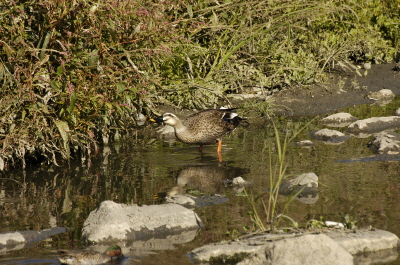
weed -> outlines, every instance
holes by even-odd
[[[11,164],[25,166],[27,157],[34,157],[37,161],[58,164],[60,159],[67,160],[96,152],[99,142],[105,143],[122,137],[127,131],[144,123],[143,118],[156,111],[157,104],[168,104],[183,108],[204,108],[228,102],[227,93],[247,93],[307,85],[325,80],[327,72],[339,65],[355,65],[370,62],[374,64],[394,60],[398,49],[400,32],[399,20],[400,6],[375,0],[361,2],[357,0],[303,1],[276,0],[248,1],[185,1],[181,0],[161,1],[124,1],[106,0],[96,4],[87,0],[65,1],[16,0],[3,3],[0,7],[0,110],[0,170]],[[265,114],[270,111],[261,106],[254,106]]]

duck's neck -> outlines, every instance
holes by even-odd
[[[183,124],[180,120],[177,120],[174,126],[173,126],[175,129],[175,131],[181,131],[186,130],[186,126],[184,125]]]

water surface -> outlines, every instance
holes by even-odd
[[[124,141],[103,147],[98,154],[88,159],[73,162],[70,166],[51,167],[45,166],[2,173],[0,184],[0,232],[20,230],[39,230],[58,226],[71,228],[70,232],[58,235],[27,248],[11,251],[0,250],[0,264],[57,264],[56,250],[62,248],[82,248],[81,231],[82,225],[89,213],[105,200],[112,200],[116,202],[141,205],[163,203],[157,196],[173,191],[199,196],[217,194],[230,199],[225,203],[197,208],[196,212],[205,224],[192,241],[174,245],[162,239],[132,244],[128,257],[120,263],[127,264],[192,264],[186,254],[196,247],[206,244],[230,239],[257,228],[250,218],[251,209],[248,198],[226,184],[226,180],[240,176],[255,184],[247,191],[255,197],[267,192],[270,172],[269,163],[270,156],[276,157],[274,131],[269,121],[260,119],[245,127],[241,127],[224,140],[222,164],[217,160],[216,145],[205,147],[202,155],[198,153],[197,148],[172,141],[164,142],[149,133],[156,128],[149,128],[146,132],[131,135]],[[287,175],[291,177],[313,171],[319,178],[318,198],[314,204],[305,204],[298,200],[292,201],[285,213],[303,226],[311,219],[322,219],[341,222],[346,215],[357,221],[357,227],[373,226],[400,235],[400,167],[398,161],[375,156],[366,146],[370,138],[351,138],[344,143],[335,145],[318,142],[311,148],[300,148],[294,142],[310,138],[308,132],[325,127],[318,122],[322,116],[317,118],[288,146],[287,159]],[[390,115],[398,104],[398,99],[385,107],[365,105],[344,109],[360,118]],[[281,117],[276,119],[281,135],[295,132],[315,117],[303,117],[295,119],[286,119]],[[278,211],[282,211],[287,197],[281,196]],[[265,216],[259,203],[260,216]],[[268,197],[261,195],[265,202]],[[400,264],[398,260],[390,264]]]

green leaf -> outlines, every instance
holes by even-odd
[[[76,94],[74,91],[70,96],[70,104],[68,108],[67,109],[68,112],[71,113],[73,112],[75,106],[76,98]]]
[[[69,141],[69,128],[68,124],[64,121],[55,121],[55,123],[61,135],[63,142],[63,146],[66,153],[66,154],[68,161],[70,156]]]
[[[120,82],[119,81],[116,85],[117,91],[120,92],[124,91],[125,89],[125,84]]]
[[[53,81],[50,82],[51,87],[55,90],[59,91],[61,87],[61,83],[58,81],[53,80]]]

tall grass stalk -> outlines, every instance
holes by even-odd
[[[283,137],[274,121],[271,122],[274,130],[275,138],[274,144],[270,143],[269,146],[269,157],[268,161],[269,171],[269,185],[268,202],[266,205],[261,198],[262,194],[257,200],[250,196],[250,204],[253,212],[252,221],[258,229],[265,230],[265,226],[257,210],[256,202],[259,198],[265,211],[266,217],[265,221],[271,229],[278,226],[282,218],[289,220],[293,226],[297,226],[297,223],[288,216],[284,215],[291,203],[302,191],[302,189],[290,195],[287,200],[281,208],[281,212],[278,213],[278,199],[280,186],[287,177],[286,172],[287,168],[286,161],[287,148],[297,135],[303,131],[315,119],[313,119],[291,135],[287,132]],[[275,153],[276,160],[273,159],[274,155],[274,150],[276,150],[276,155]]]

